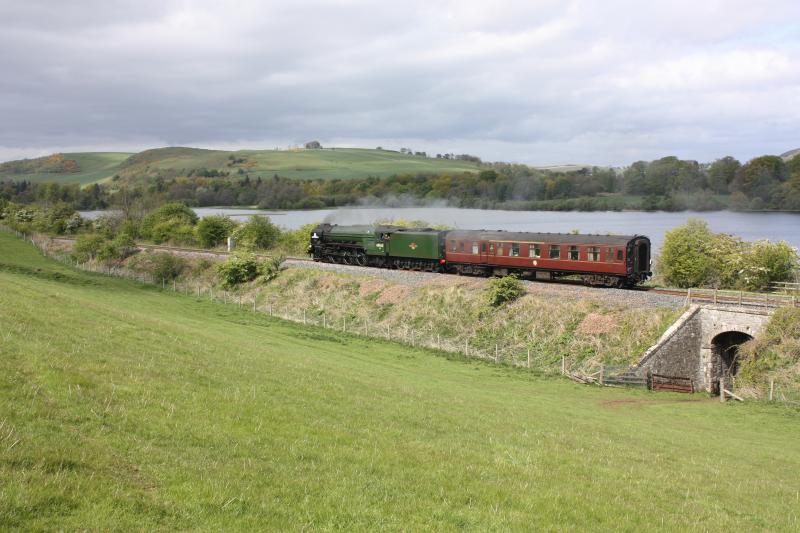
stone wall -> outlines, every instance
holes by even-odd
[[[702,335],[701,320],[697,317],[701,312],[700,306],[692,306],[665,332],[656,344],[645,352],[636,367],[638,374],[644,375],[648,372],[665,375],[691,378],[695,384],[695,388],[699,388],[699,384],[704,380],[703,374],[704,370],[699,357],[700,350],[702,343]]]
[[[736,331],[755,337],[763,328],[770,316],[771,311],[736,309],[721,307],[692,306],[666,331],[655,345],[648,349],[635,367],[636,374],[644,375],[648,372],[692,379],[695,390],[703,390],[712,391],[719,380],[721,365],[718,354],[714,352],[714,338],[721,333]]]

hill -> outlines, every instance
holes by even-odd
[[[11,161],[0,165],[0,179],[91,183],[118,174],[129,178],[146,177],[158,170],[170,175],[185,175],[193,172],[201,174],[212,172],[213,176],[222,173],[235,176],[246,171],[252,176],[271,177],[276,174],[289,178],[302,178],[343,179],[411,173],[457,173],[480,170],[478,165],[468,161],[422,157],[386,150],[346,148],[303,150],[251,150],[229,151],[179,147],[168,147],[148,150],[136,154],[120,153],[82,153],[56,154],[75,162],[76,169],[62,172],[41,170],[41,166],[56,155],[34,160]]]
[[[796,148],[798,149],[791,150],[786,152],[780,155],[782,156],[779,156],[785,160],[783,161],[788,161],[793,158],[797,155],[800,154],[800,148]]]
[[[112,176],[117,172],[119,165],[129,157],[131,153],[113,152],[87,152],[85,153],[72,153],[54,154],[40,158],[11,161],[0,164],[0,180],[9,179],[20,181],[25,180],[33,182],[46,182],[53,181],[63,183],[74,183],[87,184],[97,182]]]
[[[280,530],[294,529],[397,530],[653,529],[768,530],[796,530],[800,449],[796,444],[798,413],[756,404],[735,405],[694,397],[594,388],[469,361],[448,360],[431,352],[283,322],[236,307],[164,292],[124,280],[88,274],[45,260],[27,243],[0,232],[0,480],[0,530],[125,530],[129,529]]]

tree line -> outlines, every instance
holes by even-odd
[[[146,197],[150,205],[178,201],[191,206],[221,206],[244,205],[270,209],[314,209],[362,204],[405,205],[445,201],[454,206],[530,210],[716,210],[728,208],[738,210],[800,210],[800,158],[800,154],[787,162],[777,156],[760,156],[743,164],[731,156],[706,164],[671,156],[648,162],[638,161],[623,169],[594,167],[562,172],[538,169],[519,164],[483,163],[480,172],[399,174],[390,176],[343,179],[293,179],[279,176],[261,177],[240,169],[238,174],[203,168],[181,173],[174,170],[150,169],[146,180],[116,178],[109,183],[82,188],[72,185],[7,180],[0,183],[0,198],[19,203],[68,203],[79,209],[96,209],[124,205],[132,197]]]

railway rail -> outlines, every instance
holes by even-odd
[[[760,293],[699,288],[683,289],[648,287],[640,286],[626,290],[635,291],[643,291],[671,296],[686,298],[687,304],[696,303],[702,303],[716,305],[733,305],[743,307],[780,307],[789,306],[800,307],[800,296],[795,294],[777,293]],[[224,258],[229,257],[234,252],[196,248],[137,243],[136,247],[141,250],[161,251],[176,253],[204,255],[209,255]],[[549,281],[537,281],[541,283],[560,285],[585,285],[579,280],[562,279]],[[312,264],[316,262],[306,257],[286,256],[287,260]],[[75,239],[60,237],[56,237],[51,240],[74,244]],[[274,255],[256,253],[256,257],[269,258]],[[372,269],[374,267],[362,267],[355,265],[348,265],[354,268]],[[455,274],[440,274],[444,276],[458,276]]]

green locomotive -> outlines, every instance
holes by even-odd
[[[386,225],[370,226],[341,226],[321,223],[311,234],[309,253],[316,261],[367,266],[435,271],[441,271],[444,264],[444,232],[427,228],[404,228]]]

